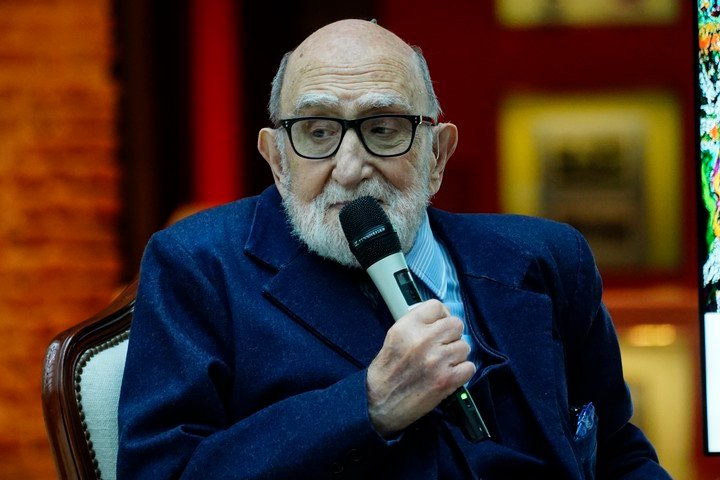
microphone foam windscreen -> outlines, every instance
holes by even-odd
[[[401,247],[398,236],[384,211],[375,198],[368,195],[357,199],[344,206],[339,215],[342,228],[350,246],[351,250],[356,257],[362,268],[366,269],[381,259],[401,251]]]

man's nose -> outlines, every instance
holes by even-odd
[[[335,163],[332,174],[333,179],[342,186],[351,187],[355,186],[363,180],[369,178],[372,173],[372,167],[368,161],[369,154],[364,147],[357,133],[354,129],[350,129],[345,135],[339,148],[334,157]]]

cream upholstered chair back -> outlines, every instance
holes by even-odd
[[[60,478],[115,480],[116,458],[118,443],[117,408],[137,285],[135,280],[107,308],[84,322],[57,335],[48,347],[44,363],[42,400],[46,426],[55,462]]]

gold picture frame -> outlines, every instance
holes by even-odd
[[[504,26],[518,28],[552,25],[579,26],[614,25],[657,25],[674,23],[679,17],[680,7],[680,0],[636,0],[632,1],[622,0],[495,0],[495,9],[499,23]]]
[[[636,92],[597,94],[542,94],[518,93],[507,96],[500,106],[499,184],[501,209],[506,212],[546,217],[574,225],[586,236],[601,267],[609,268],[644,267],[671,269],[679,267],[681,244],[680,212],[681,208],[681,152],[682,134],[679,101],[673,94],[662,92]]]

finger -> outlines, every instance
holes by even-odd
[[[468,357],[471,351],[470,345],[464,339],[460,339],[456,341],[445,345],[444,344],[442,353],[445,360],[451,367],[453,367],[468,360]]]
[[[427,324],[431,324],[440,319],[450,316],[450,312],[448,308],[438,300],[432,299],[415,305],[408,315],[411,315],[423,323]]]
[[[435,386],[439,387],[435,390],[444,398],[461,386],[469,382],[476,372],[476,367],[471,361],[465,361],[445,370],[443,374],[436,379]]]
[[[430,333],[435,340],[441,344],[448,344],[459,340],[464,332],[464,324],[462,320],[457,317],[450,316],[437,320],[428,328],[432,329]]]
[[[457,383],[458,387],[465,384],[470,381],[475,374],[477,368],[473,362],[466,361],[454,366],[453,370]]]

